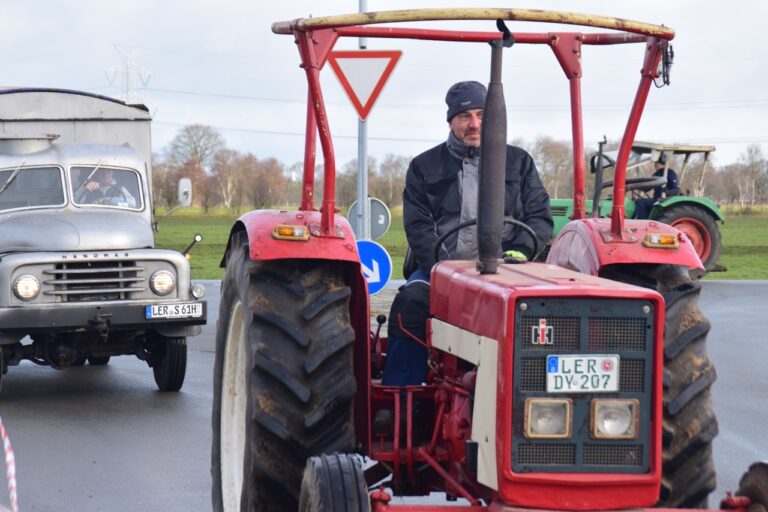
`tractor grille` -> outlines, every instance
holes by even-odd
[[[61,263],[57,264],[55,270],[47,270],[43,272],[51,278],[44,280],[45,295],[58,296],[62,302],[79,302],[122,300],[132,299],[134,294],[147,290],[147,280],[143,273],[146,268],[138,265],[133,261],[111,261],[91,262]]]
[[[649,460],[653,347],[653,304],[646,300],[618,299],[570,299],[524,298],[517,301],[515,325],[512,466],[514,472],[567,472],[578,473],[621,472],[638,473],[649,471]],[[607,393],[546,393],[546,355],[565,355],[569,354],[614,354],[619,356],[619,391]],[[590,408],[592,398],[632,398],[640,401],[639,437],[631,440],[611,440],[593,439],[590,434]],[[524,420],[525,400],[532,397],[571,398],[573,407],[571,439],[529,439],[524,436]]]

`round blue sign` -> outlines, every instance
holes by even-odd
[[[384,247],[374,241],[368,240],[358,240],[357,244],[362,270],[368,285],[369,294],[374,295],[383,289],[391,278],[393,265],[391,258]]]

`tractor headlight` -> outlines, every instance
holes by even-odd
[[[150,287],[155,294],[162,296],[168,295],[175,290],[175,277],[173,273],[167,270],[158,270],[152,274],[149,281]]]
[[[30,274],[25,274],[18,277],[13,284],[13,293],[20,299],[26,301],[30,301],[34,299],[39,295],[40,289],[40,281],[34,276]]]
[[[535,398],[528,398],[525,403],[525,417],[524,421],[525,437],[530,438],[568,438],[571,434],[572,401],[569,399]]]
[[[639,422],[638,414],[639,408],[639,401],[635,399],[594,399],[592,403],[590,418],[592,437],[602,439],[632,439],[637,437],[637,426]]]

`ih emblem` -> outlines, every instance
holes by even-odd
[[[532,325],[532,345],[550,345],[554,343],[553,338],[553,328],[547,325],[546,319],[540,318],[538,327]]]

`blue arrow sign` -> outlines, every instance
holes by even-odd
[[[362,270],[365,278],[367,282],[370,295],[373,295],[382,290],[390,279],[392,274],[392,259],[383,246],[374,241],[368,240],[358,240],[357,244]]]

